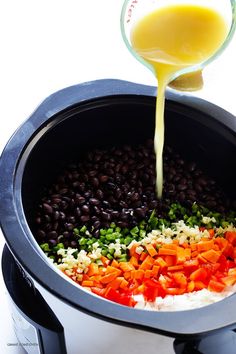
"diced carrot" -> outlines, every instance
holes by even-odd
[[[149,255],[147,255],[147,256],[144,260],[140,266],[140,269],[147,270],[147,269],[151,269],[153,265],[154,261],[154,259]]]
[[[124,278],[127,280],[131,279],[131,271],[127,271],[123,273]]]
[[[166,243],[168,244],[164,244],[160,247],[162,248],[167,249],[177,250],[177,244],[175,243],[168,243],[170,244]]]
[[[157,255],[158,253],[157,251],[152,244],[147,244],[146,247],[146,249],[150,256],[153,257]]]
[[[175,249],[171,249],[162,247],[160,249],[159,247],[158,255],[164,256],[165,255],[176,255],[177,251]]]
[[[163,268],[167,267],[167,263],[165,261],[162,257],[158,257],[154,262],[155,265],[159,265],[162,269]]]
[[[127,289],[129,282],[124,278],[123,278],[120,284],[120,288],[123,289]]]
[[[104,267],[99,267],[99,273],[100,275],[104,275],[105,273],[106,268]]]
[[[196,250],[192,251],[191,257],[194,258],[198,256],[199,254],[200,253]]]
[[[119,262],[115,259],[113,259],[111,265],[112,267],[119,268]]]
[[[104,266],[106,266],[110,264],[111,262],[107,257],[103,256],[101,256],[101,260]]]
[[[142,252],[140,255],[139,259],[142,263],[148,255],[146,252]]]
[[[140,269],[132,271],[134,272],[134,279],[138,280],[142,280],[144,276],[145,273],[143,269]]]
[[[192,251],[196,251],[197,249],[197,244],[196,243],[192,243],[191,242],[190,247]]]
[[[135,256],[136,257],[137,256],[136,249],[138,245],[138,243],[134,243],[130,249],[129,250],[130,256]]]
[[[120,262],[120,269],[124,272],[135,270],[135,267],[129,262]]]
[[[208,286],[208,290],[218,292],[222,292],[224,290],[225,286],[224,284],[218,281],[212,280],[210,280]]]
[[[207,251],[212,249],[214,245],[214,241],[213,240],[209,240],[207,241],[201,241],[197,244],[197,248],[198,252],[200,252]]]
[[[92,292],[100,296],[103,296],[105,292],[105,289],[104,288],[92,287],[91,288]]]
[[[116,290],[119,289],[121,283],[124,278],[122,277],[118,277],[116,278],[109,283],[109,286],[114,289]]]
[[[114,273],[118,276],[121,275],[122,272],[121,269],[110,266],[109,265],[106,269],[105,273],[106,275],[110,273]],[[123,262],[119,263],[122,264],[122,263]]]
[[[138,260],[135,256],[131,256],[130,261],[129,259],[129,263],[133,265],[135,268],[139,266],[138,261]]]
[[[94,275],[90,277],[90,280],[98,282],[100,282],[101,276],[99,273],[98,275]]]
[[[81,284],[83,287],[90,287],[94,286],[94,282],[91,280],[83,280]]]
[[[221,253],[211,249],[207,251],[201,253],[201,256],[207,260],[208,261],[212,263],[214,263],[218,262],[218,261],[220,257]]]
[[[213,244],[215,245],[211,248],[216,251],[220,251],[220,247],[216,244]]]
[[[180,265],[171,266],[167,267],[167,271],[172,271],[170,272],[174,271],[172,272],[183,270],[184,268],[183,264],[178,264]]]
[[[189,246],[188,242],[185,242],[181,244],[181,247],[185,249],[190,247]]]
[[[161,267],[157,265],[153,265],[151,272],[152,276],[155,277],[158,275],[160,268]],[[146,271],[145,274],[146,276]]]
[[[185,253],[185,249],[181,247],[177,247],[176,263],[179,264],[181,264],[185,262],[186,260]]]
[[[98,264],[94,263],[90,263],[89,267],[88,265],[88,270],[86,274],[90,277],[93,275],[95,275],[99,274],[99,269]]]
[[[190,280],[199,281],[205,280],[207,276],[207,271],[203,268],[199,268],[197,269],[193,272],[190,275]]]
[[[145,278],[150,278],[154,275],[152,275],[152,270],[150,269],[146,270],[145,271]]]
[[[172,243],[178,246],[179,244],[179,240],[175,239],[173,239]]]
[[[117,273],[115,272],[113,273],[109,273],[101,277],[100,282],[103,284],[107,284],[114,280],[117,276]]]
[[[184,251],[186,260],[190,260],[191,258],[191,248],[185,248]]]

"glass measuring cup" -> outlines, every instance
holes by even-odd
[[[232,38],[236,27],[236,0],[157,0],[125,0],[122,8],[120,21],[122,37],[127,47],[134,57],[151,70],[156,75],[153,66],[140,56],[133,48],[130,39],[130,34],[135,23],[146,15],[159,8],[171,5],[184,4],[188,4],[208,7],[218,11],[224,17],[228,27],[228,33],[226,38],[222,45],[217,50],[214,54],[205,60],[196,64],[182,68],[173,74],[169,81],[168,85],[181,90],[188,90],[190,91],[201,88],[203,83],[201,74],[204,67],[209,64],[221,54],[227,46]]]

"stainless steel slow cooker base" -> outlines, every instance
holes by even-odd
[[[63,327],[67,354],[80,354],[78,348],[83,348],[82,353],[91,354],[91,350],[86,352],[86,343],[81,343],[88,333],[96,337],[98,342],[96,354],[105,353],[101,349],[105,339],[110,343],[106,350],[113,354],[121,352],[122,344],[120,337],[125,336],[132,338],[128,352],[136,345],[133,351],[137,353],[138,344],[154,341],[158,353],[157,333],[180,340],[197,341],[226,330],[234,329],[236,325],[236,295],[231,296],[217,303],[194,310],[170,312],[158,312],[134,309],[111,302],[89,293],[69,282],[51,266],[33,236],[33,211],[43,186],[49,183],[69,158],[74,159],[83,151],[102,145],[111,145],[115,143],[139,142],[153,136],[154,128],[156,88],[115,80],[100,80],[63,89],[47,98],[14,134],[4,149],[0,162],[0,223],[9,249],[15,258],[27,283],[31,284],[33,291],[41,296],[48,306],[58,328]],[[187,159],[195,160],[206,173],[212,175],[225,190],[235,197],[236,163],[236,117],[216,106],[204,101],[168,92],[165,111],[166,141],[176,148]]]
[[[93,333],[93,341],[90,337],[91,325],[86,328],[88,341],[82,345],[76,342],[76,340],[80,341],[81,331],[81,323],[75,324],[75,328],[79,328],[77,337],[69,347],[66,352],[65,335],[63,328],[55,315],[38,292],[32,286],[24,276],[7,247],[5,246],[3,251],[2,260],[2,267],[5,284],[9,295],[14,328],[18,341],[25,350],[27,354],[67,354],[90,353],[103,354],[111,344],[110,353],[117,353],[126,352],[133,354],[144,351],[149,354],[155,353],[168,354],[174,353],[179,354],[235,354],[236,342],[236,333],[233,331],[223,331],[219,334],[212,335],[198,340],[176,340],[155,334],[146,333],[140,331],[129,333],[129,329],[120,327],[120,331],[116,332],[116,339],[114,335],[105,339],[103,344],[96,341],[96,334]],[[96,331],[100,334],[102,328],[98,326]],[[82,326],[87,326],[85,321]],[[131,343],[135,340],[135,344]]]

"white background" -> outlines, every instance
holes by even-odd
[[[156,81],[150,72],[132,57],[123,43],[120,32],[119,20],[123,0],[0,0],[0,148],[0,153],[13,132],[48,95],[62,88],[86,81],[107,78],[117,78],[146,84],[155,85]],[[217,61],[211,64],[204,72],[205,84],[204,89],[194,94],[215,103],[236,115],[236,81],[236,41],[235,36],[230,45]],[[11,324],[10,314],[7,304],[5,290],[0,272],[0,353],[7,354],[22,354],[20,347],[7,346],[7,343],[16,343]],[[0,232],[0,254],[5,240]]]

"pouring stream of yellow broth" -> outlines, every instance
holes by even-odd
[[[163,186],[163,163],[162,158],[164,142],[164,115],[165,93],[166,87],[173,75],[180,70],[203,62],[213,55],[222,44],[226,37],[228,32],[226,23],[223,17],[213,9],[194,5],[175,5],[158,9],[139,20],[134,26],[131,33],[131,43],[135,51],[148,62],[153,66],[158,83],[158,92],[156,104],[156,120],[154,141],[154,145],[156,156],[156,186],[158,198],[161,198]]]

